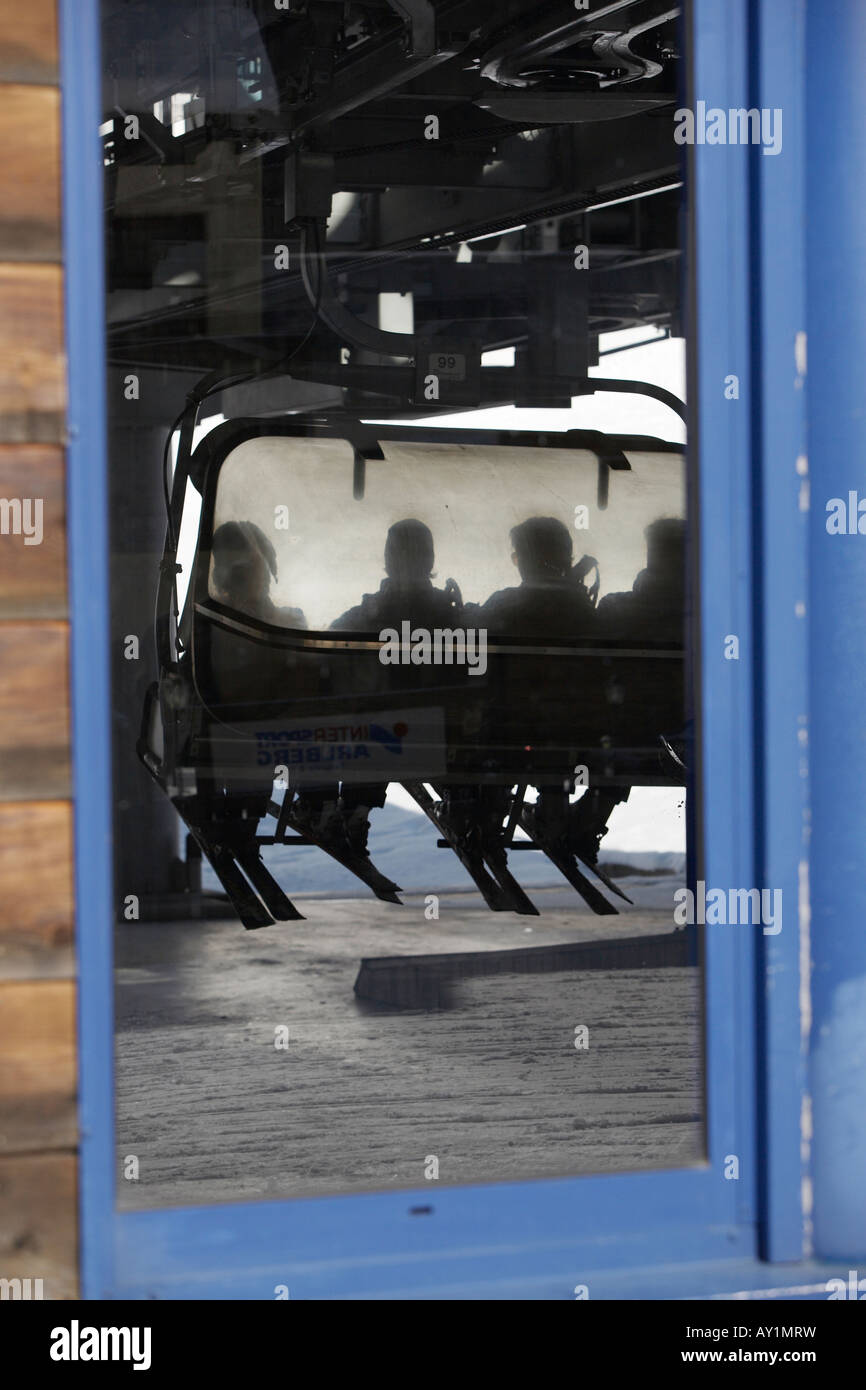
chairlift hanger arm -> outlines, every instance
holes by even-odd
[[[344,342],[382,356],[414,358],[416,350],[415,335],[384,331],[359,319],[340,303],[330,279],[319,245],[324,245],[324,236],[319,237],[314,224],[307,223],[301,231],[300,262],[304,289],[311,304],[316,310],[319,318]]]
[[[687,404],[673,393],[655,384],[625,379],[587,378],[575,394],[588,395],[600,391],[643,395],[651,397],[666,405],[676,413],[683,421],[687,422]]]

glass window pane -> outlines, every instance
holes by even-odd
[[[386,541],[391,528],[413,519],[428,527],[434,548],[434,572],[439,589],[453,578],[465,603],[482,606],[495,594],[519,585],[512,531],[539,516],[555,521],[539,539],[561,550],[570,570],[579,563],[581,542],[591,537],[603,596],[629,590],[647,561],[647,526],[664,519],[682,521],[685,505],[684,462],[680,452],[625,452],[630,471],[618,478],[607,510],[597,509],[598,459],[586,450],[467,443],[383,441],[383,459],[366,461],[364,497],[353,501],[354,452],[349,442],[331,439],[272,439],[254,438],[234,449],[222,467],[216,493],[209,594],[228,605],[283,627],[348,630],[365,617],[357,612],[362,594],[375,595],[386,577]],[[560,617],[556,588],[538,581],[538,609],[545,627],[564,636],[573,635],[566,616]],[[256,551],[262,556],[261,590],[243,586],[257,570]],[[234,571],[237,580],[234,594],[220,584]],[[365,612],[375,618],[375,606],[367,603]]]
[[[702,982],[694,933],[677,919],[677,892],[697,875],[694,663],[697,605],[689,577],[697,500],[685,413],[689,176],[672,118],[685,80],[683,17],[658,0],[605,6],[603,45],[591,10],[516,0],[408,6],[384,0],[274,6],[270,0],[102,0],[112,573],[119,1204],[128,1208],[558,1176],[697,1163],[704,1157]]]

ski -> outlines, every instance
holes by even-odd
[[[608,830],[608,821],[615,806],[627,800],[631,789],[627,788],[624,795],[601,791],[589,792],[571,808],[567,833],[569,852],[598,878],[610,891],[630,905],[632,901],[624,891],[616,885],[609,875],[598,863],[600,844]]]
[[[263,861],[256,845],[252,844],[237,852],[235,856],[239,865],[275,919],[279,921],[304,920],[303,915],[288,898]]]
[[[233,904],[245,929],[254,930],[274,924],[274,918],[257,896],[239,868],[232,853],[211,843],[200,829],[190,824],[189,828]]]
[[[505,889],[488,869],[481,853],[469,850],[462,837],[455,833],[439,813],[438,808],[441,803],[433,798],[422,783],[404,783],[405,788],[416,801],[457,857],[470,876],[489,907],[495,911],[518,910],[513,908],[513,901]]]
[[[632,901],[601,866],[584,858],[574,851],[576,858],[584,864],[608,889],[630,905],[634,905]]]
[[[540,915],[539,911],[523,888],[514,877],[508,866],[507,854],[500,840],[496,844],[484,849],[484,857],[489,870],[501,888],[512,900],[515,905],[512,910],[521,915]]]
[[[275,917],[253,889],[236,861],[235,852],[215,842],[203,826],[191,820],[181,801],[171,800],[175,809],[210,865],[238,914],[240,920],[245,929],[254,930],[273,925]],[[144,764],[158,786],[165,791],[163,780],[148,760],[144,759]],[[265,866],[260,867],[267,873]]]
[[[372,862],[368,854],[353,850],[347,839],[345,849],[319,835],[305,822],[293,815],[291,807],[286,814],[284,803],[281,817],[288,826],[310,843],[321,849],[365,884],[380,900],[395,904],[402,905],[398,894],[400,890],[398,886],[379,871]]]
[[[578,867],[574,855],[567,851],[563,852],[560,847],[540,833],[531,810],[525,809],[521,812],[520,823],[523,829],[591,908],[597,915],[618,915],[618,910],[585,876]]]

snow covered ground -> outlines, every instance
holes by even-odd
[[[312,847],[273,847],[264,856],[307,920],[246,933],[235,923],[123,924],[117,931],[116,1055],[118,1152],[139,1159],[139,1180],[119,1183],[119,1202],[124,1209],[402,1188],[436,1188],[424,1175],[427,1158],[437,1157],[441,1184],[487,1182],[688,1165],[703,1159],[700,975],[697,967],[523,971],[460,980],[448,1004],[436,1009],[376,1006],[354,995],[361,960],[546,947],[673,931],[673,895],[684,874],[683,793],[641,788],[614,815],[603,858],[632,870],[616,880],[635,901],[617,917],[595,917],[546,860],[536,852],[512,852],[511,865],[541,911],[539,918],[489,912],[451,851],[437,848],[435,829],[398,788],[372,820],[371,850],[376,864],[405,889],[402,906],[382,904],[324,853]],[[588,1027],[589,1048],[580,1052],[574,1045],[576,1026]],[[425,916],[425,896],[438,895],[438,921]],[[288,1029],[286,1047],[274,1047],[279,1028]]]
[[[306,920],[246,933],[235,923],[122,924],[116,938],[116,1101],[118,1153],[139,1159],[139,1179],[119,1182],[119,1204],[125,1209],[402,1188],[436,1189],[424,1176],[428,1157],[438,1158],[440,1184],[490,1182],[687,1165],[703,1160],[700,970],[694,967],[507,973],[461,980],[447,1005],[436,1009],[373,1005],[353,994],[361,960],[587,943],[672,930],[669,910],[637,905],[621,917],[594,917],[565,885],[533,890],[542,916],[531,918],[481,911],[476,893],[442,894],[439,921],[426,920],[423,894],[408,895],[401,907],[358,897],[301,899]],[[588,1028],[586,1049],[574,1047],[577,1027]],[[673,881],[634,879],[636,890]]]

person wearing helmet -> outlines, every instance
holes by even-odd
[[[520,636],[574,637],[592,632],[594,621],[593,599],[583,580],[588,567],[584,560],[575,567],[571,532],[558,518],[538,516],[529,518],[513,528],[510,534],[513,561],[520,575],[521,583],[494,593],[479,609],[478,619],[494,635]]]
[[[278,577],[276,552],[272,543],[255,523],[248,521],[231,521],[221,525],[214,534],[211,547],[212,561],[212,591],[215,598],[226,606],[264,622],[280,626],[306,629],[307,623],[301,609],[275,606],[270,594],[271,585]]]
[[[435,547],[432,533],[426,524],[412,517],[393,524],[387,534],[384,551],[385,576],[376,592],[365,594],[359,604],[345,612],[331,624],[331,631],[378,633],[388,628],[399,630],[404,622],[429,629],[459,627],[462,621],[462,602],[457,584],[450,579],[443,590],[434,586]],[[385,807],[388,782],[368,783],[343,782],[341,791],[336,783],[304,787],[297,804],[298,821],[329,840],[346,841],[353,851],[366,854],[371,810]],[[422,668],[401,668],[401,679],[424,684],[430,677]]]

